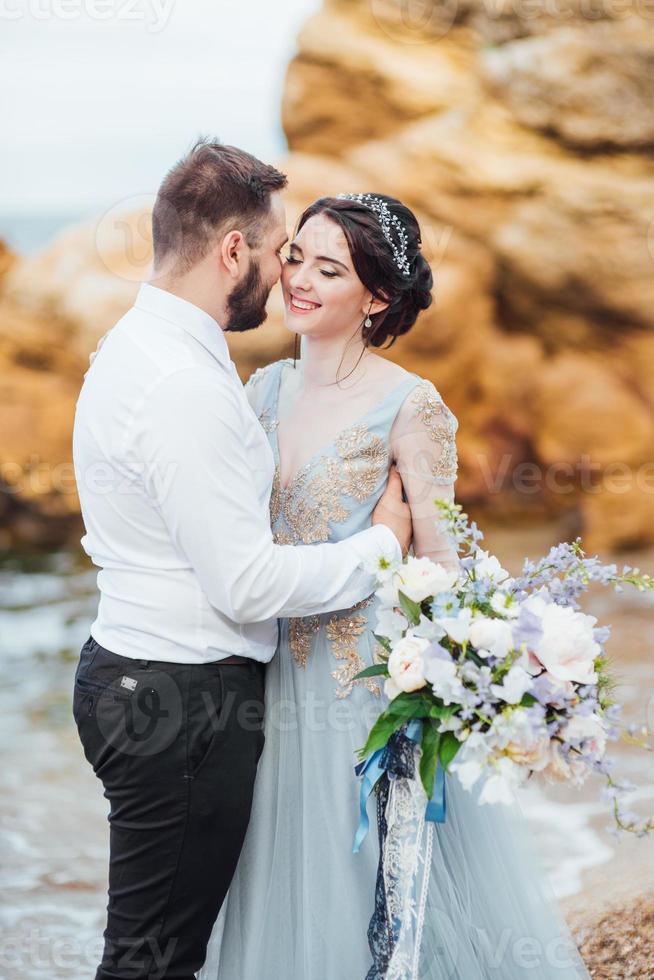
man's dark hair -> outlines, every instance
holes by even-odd
[[[166,263],[175,275],[186,272],[206,255],[221,231],[224,235],[234,228],[241,231],[250,247],[257,247],[270,207],[270,193],[283,189],[287,183],[286,175],[239,148],[203,137],[197,141],[188,154],[169,171],[160,187],[152,214],[154,260],[155,269]]]

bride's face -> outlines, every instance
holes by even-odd
[[[286,326],[297,334],[315,336],[337,336],[343,334],[349,338],[366,317],[372,296],[356,275],[344,233],[334,221],[322,214],[317,214],[307,221],[290,244],[282,275]],[[370,312],[374,313],[384,305],[374,303]]]

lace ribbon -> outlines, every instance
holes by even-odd
[[[379,840],[379,860],[375,892],[375,907],[368,929],[368,941],[374,961],[365,980],[418,980],[420,949],[430,874],[434,819],[445,819],[444,798],[441,811],[437,806],[430,812],[425,793],[417,773],[417,763],[419,756],[420,722],[413,722],[394,733],[372,766],[356,767],[364,774],[364,782],[370,783],[378,770],[381,776],[378,780],[377,817]]]

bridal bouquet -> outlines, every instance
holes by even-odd
[[[537,773],[548,781],[569,781],[579,786],[593,769],[606,776],[605,798],[612,802],[616,836],[627,830],[642,836],[654,828],[654,819],[638,826],[638,817],[625,806],[623,796],[636,787],[612,775],[613,763],[606,755],[607,741],[623,737],[644,747],[648,731],[631,726],[621,734],[617,724],[621,708],[612,697],[615,684],[604,647],[611,629],[579,609],[578,598],[593,581],[622,591],[626,583],[642,591],[654,588],[654,579],[626,565],[619,574],[616,567],[585,556],[579,540],[554,546],[546,557],[536,563],[525,561],[521,576],[512,579],[498,560],[476,544],[483,536],[457,505],[438,499],[439,516],[457,549],[460,569],[453,573],[425,558],[409,557],[395,566],[381,558],[377,568],[379,608],[375,636],[383,649],[382,660],[357,676],[385,676],[385,692],[391,700],[370,731],[358,772],[382,773],[379,763],[402,737],[410,737],[422,750],[415,753],[421,781],[432,808],[426,819],[445,820],[445,773],[453,773],[467,791],[484,776],[478,803],[510,802],[515,788]]]
[[[512,579],[496,558],[476,545],[483,536],[456,504],[437,499],[440,521],[456,546],[459,567],[453,572],[425,558],[410,557],[394,565],[382,558],[374,570],[379,581],[376,637],[381,647],[380,661],[359,673],[357,677],[381,676],[390,702],[373,725],[355,772],[361,778],[359,823],[353,849],[357,853],[368,830],[367,799],[376,791],[379,858],[374,910],[367,932],[373,961],[368,980],[416,980],[420,975],[420,950],[427,900],[435,824],[446,820],[446,772],[469,791],[481,780],[478,804],[511,803],[515,788],[537,773],[544,779],[581,784],[593,769],[606,776],[605,797],[612,802],[617,836],[628,830],[642,836],[654,829],[654,818],[638,826],[638,816],[624,805],[624,796],[636,786],[612,775],[613,763],[606,755],[607,741],[621,737],[617,719],[622,707],[613,698],[615,683],[604,647],[611,630],[579,609],[578,598],[593,581],[622,591],[624,583],[642,590],[654,588],[653,578],[625,565],[622,571],[585,556],[579,541],[558,544],[539,562],[526,561],[520,576]],[[631,726],[622,736],[644,747],[648,731]]]

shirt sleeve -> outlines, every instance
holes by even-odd
[[[417,385],[406,398],[391,429],[390,442],[391,452],[400,474],[411,511],[413,524],[413,549],[416,557],[426,556],[450,570],[459,568],[456,548],[450,539],[434,501],[438,498],[454,503],[454,488],[457,477],[458,463],[455,435],[458,428],[458,421],[431,382],[423,381]]]
[[[274,544],[267,506],[263,506],[252,479],[252,459],[244,443],[243,394],[209,368],[195,366],[179,369],[148,393],[134,430],[134,449],[143,470],[146,489],[157,506],[176,547],[188,560],[211,604],[235,623],[253,623],[276,617],[305,616],[348,608],[370,595],[376,585],[369,567],[382,554],[393,560],[400,558],[400,546],[391,529],[380,524],[341,542],[293,547]]]

